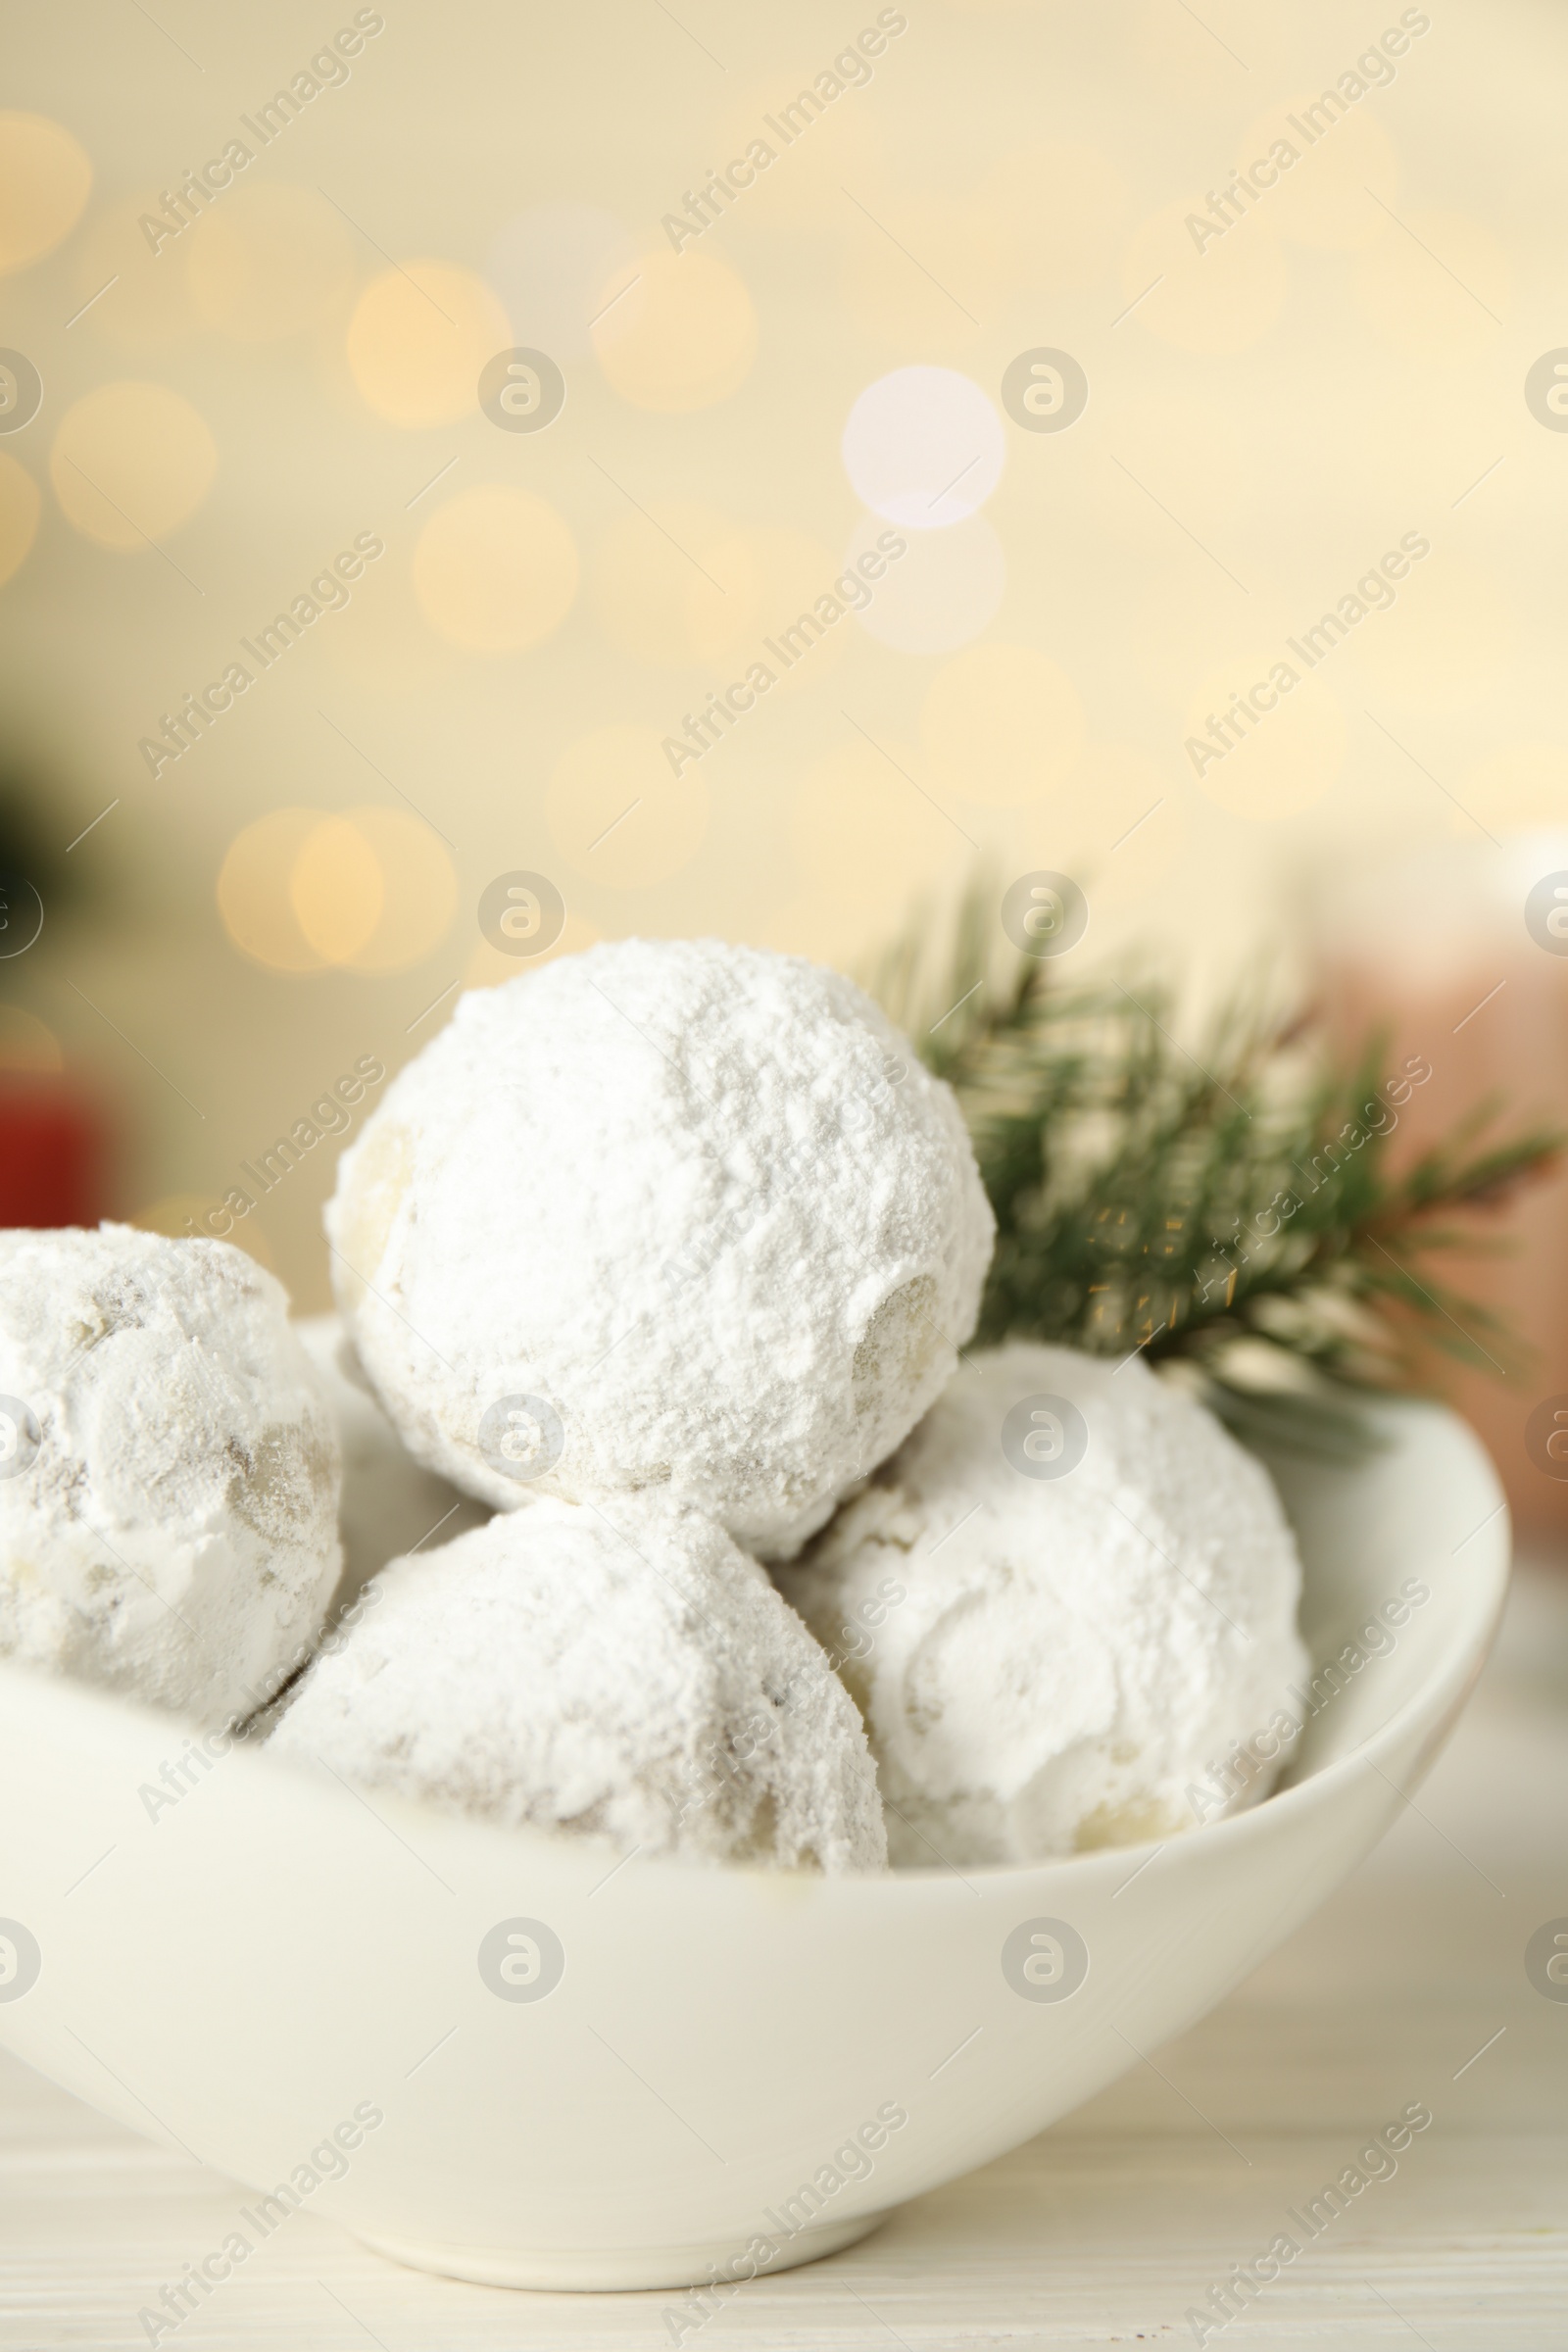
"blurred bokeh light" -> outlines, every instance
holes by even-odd
[[[113,1111],[116,1207],[180,1221],[361,1053],[397,1067],[449,1013],[456,992],[529,968],[480,933],[478,901],[499,874],[545,871],[567,905],[558,955],[605,935],[717,931],[859,964],[920,906],[930,922],[972,871],[1071,870],[1092,907],[1081,958],[1166,960],[1199,1003],[1264,969],[1283,992],[1352,970],[1358,1017],[1392,1008],[1455,1106],[1494,1071],[1522,1109],[1564,1095],[1563,965],[1531,946],[1494,860],[1568,819],[1568,736],[1554,693],[1568,586],[1553,527],[1568,444],[1559,257],[1568,24],[1541,0],[1369,25],[1348,0],[1289,13],[1247,0],[1094,12],[995,3],[864,12],[863,71],[830,69],[861,31],[813,0],[779,20],[731,7],[347,12],[341,38],[296,0],[259,21],[88,0],[67,44],[45,15],[14,22],[0,145],[0,647],[11,745],[68,780],[40,817],[63,872],[91,859],[98,885],[0,968],[0,1073]],[[246,1222],[304,1306],[323,1302],[323,1151]],[[1449,858],[1423,950],[1419,906],[1382,938],[1380,883]],[[1466,907],[1502,905],[1457,981],[1420,979]],[[1455,1036],[1512,922],[1506,989]],[[1371,591],[1368,571],[1418,538],[1428,551]],[[302,74],[329,36],[343,71]]]

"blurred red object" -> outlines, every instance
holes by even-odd
[[[0,1072],[0,1227],[55,1227],[97,1224],[106,1211],[107,1133],[98,1106],[68,1082],[47,1077]]]

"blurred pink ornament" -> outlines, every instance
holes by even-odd
[[[1502,1127],[1568,1122],[1568,832],[1538,832],[1496,842],[1440,844],[1356,877],[1318,911],[1316,948],[1323,997],[1336,1045],[1349,1049],[1384,1031],[1390,1069],[1409,1054],[1426,1057],[1434,1074],[1410,1097],[1393,1152],[1399,1166],[1448,1132],[1483,1101],[1498,1102]],[[1494,1255],[1456,1253],[1434,1270],[1495,1313],[1518,1345],[1514,1361],[1484,1327],[1469,1333],[1497,1366],[1470,1369],[1429,1350],[1430,1377],[1475,1425],[1497,1461],[1517,1528],[1526,1541],[1568,1534],[1568,1169],[1529,1185],[1475,1226],[1479,1242],[1504,1245]]]

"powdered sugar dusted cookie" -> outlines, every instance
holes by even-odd
[[[816,1643],[765,1577],[710,1521],[659,1497],[617,1498],[612,1516],[548,1497],[418,1556],[394,1562],[366,1590],[354,1628],[313,1665],[272,1731],[268,1752],[321,1762],[358,1784],[505,1823],[606,1838],[627,1851],[844,1872],[879,1869],[886,1849],[874,1770],[855,1706]]]
[[[248,1714],[271,1693],[316,1636],[339,1571],[337,1440],[319,1384],[291,1327],[281,1287],[240,1250],[217,1240],[172,1240],[123,1226],[0,1233],[0,1654],[62,1671],[217,1725]]]
[[[1239,1742],[1262,1735],[1258,1754],[1284,1754],[1295,1724],[1289,1690],[1306,1665],[1295,1623],[1300,1572],[1294,1539],[1268,1476],[1204,1408],[1163,1384],[1137,1357],[1118,1367],[1066,1349],[1016,1343],[971,1357],[918,1430],[779,1585],[834,1657],[863,1710],[878,1765],[895,1863],[1017,1862],[1173,1834],[1221,1811],[1208,1778]]]
[[[658,1486],[698,1504],[753,1549],[783,1558],[828,1517],[836,1498],[889,1451],[936,1397],[972,1327],[995,1230],[956,1102],[865,996],[840,975],[796,958],[720,942],[625,941],[461,999],[453,1022],[398,1078],[341,1166],[327,1220],[338,1296],[362,1361],[415,1455],[502,1509],[542,1492],[577,1500]]]

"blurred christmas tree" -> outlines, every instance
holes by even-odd
[[[63,827],[50,819],[50,808],[61,798],[41,764],[11,751],[0,749],[0,878],[29,884],[49,913],[86,897],[91,875],[86,861],[68,853]]]
[[[53,817],[62,798],[39,762],[0,750],[0,1225],[53,1226],[96,1222],[106,1207],[107,1124],[94,1090],[66,1072],[55,1036],[24,1000],[34,997],[38,962],[33,953],[54,915],[94,896],[95,880],[86,849],[71,854],[65,823]]]

